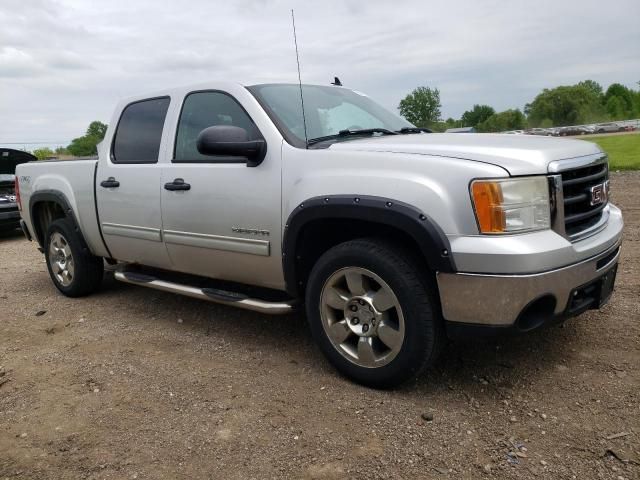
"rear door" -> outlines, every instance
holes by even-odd
[[[96,192],[98,216],[105,242],[114,259],[169,269],[171,265],[161,234],[162,226],[160,195],[161,166],[158,162],[163,144],[163,129],[170,102],[170,97],[159,97],[134,102],[126,106],[121,113],[107,157],[99,162],[96,180]]]
[[[255,168],[246,167],[246,159],[226,156],[207,156],[199,153],[196,146],[197,135],[205,128],[216,125],[232,125],[245,129],[250,139],[264,138],[251,116],[234,96],[226,92],[211,90],[187,93],[177,120],[174,150],[163,168],[161,193],[164,240],[175,270],[215,278],[278,288],[282,285],[282,265],[280,256],[281,226],[281,144],[267,137],[267,153],[263,162]],[[176,190],[167,186],[176,183],[188,184],[188,190]]]

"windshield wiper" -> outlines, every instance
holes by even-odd
[[[395,132],[398,133],[403,134],[424,133],[432,133],[432,130],[428,129],[429,128],[411,127],[404,127],[399,130]]]
[[[353,130],[347,129],[339,131],[338,136],[346,136],[355,135],[380,133],[382,134],[393,135],[397,134],[397,133],[387,129],[383,128],[371,128],[367,129],[359,129]]]
[[[385,135],[396,135],[399,133],[383,128],[371,128],[369,129],[363,129],[351,130],[347,129],[339,131],[338,134],[331,135],[309,139],[307,143],[308,145],[312,145],[321,142],[351,136],[372,135],[378,133]]]

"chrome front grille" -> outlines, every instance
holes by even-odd
[[[608,203],[608,165],[607,163],[561,172],[564,204],[564,210],[565,232],[570,236],[577,234],[597,224],[602,216],[602,212]],[[601,188],[602,203],[592,204],[593,188]]]
[[[600,230],[606,223],[608,216],[609,175],[607,158],[603,154],[581,159],[553,162],[550,166],[550,171],[556,173],[553,184],[556,189],[554,197],[558,200],[555,204],[555,216],[554,229],[571,240],[576,241]]]

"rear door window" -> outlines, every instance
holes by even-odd
[[[162,97],[136,102],[128,105],[123,111],[118,124],[113,143],[112,158],[112,163],[157,163],[158,159],[162,134],[165,120],[170,101],[170,97]]]

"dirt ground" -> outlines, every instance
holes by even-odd
[[[616,291],[610,304],[601,311],[591,311],[558,327],[519,338],[451,344],[435,367],[414,382],[396,391],[377,391],[357,386],[337,375],[312,344],[303,316],[270,317],[119,283],[108,277],[101,293],[80,300],[62,297],[49,280],[42,255],[18,234],[0,237],[0,479],[196,479],[489,478],[638,479],[640,470],[640,173],[612,174],[613,200],[623,208],[627,225]]]

